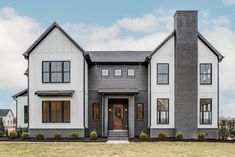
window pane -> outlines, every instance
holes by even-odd
[[[121,76],[122,74],[122,73],[121,69],[115,69],[115,76]]]
[[[168,75],[162,74],[158,74],[158,78],[156,79],[158,79],[158,83],[161,84],[167,84],[168,82]]]
[[[49,62],[43,62],[43,72],[49,72]]]
[[[51,82],[62,82],[62,73],[51,73]]]
[[[157,70],[159,70],[156,72],[161,73],[168,73],[168,64],[163,64],[165,63],[161,64],[157,64],[158,66]]]
[[[69,72],[70,70],[70,62],[64,62],[64,70],[65,72]]]
[[[200,102],[200,123],[203,124],[211,124],[212,120],[212,99],[201,99]]]
[[[70,102],[69,101],[65,101],[64,103],[63,110],[64,108],[63,113],[63,119],[64,121],[62,122],[70,122]]]
[[[200,64],[200,83],[203,84],[211,84],[212,82],[212,65],[210,64]]]
[[[94,103],[93,106],[93,119],[95,120],[99,120],[100,118],[100,105],[98,103]]]
[[[49,79],[49,75],[50,77],[49,73],[43,73],[43,82],[49,82],[50,80]]]
[[[42,108],[43,114],[42,112],[43,118],[43,122],[49,122],[49,102],[43,102],[42,107]]]
[[[169,115],[169,100],[167,99],[157,99],[157,122],[160,124],[167,124],[169,123],[169,119],[167,118],[169,118],[168,113]]]
[[[102,69],[102,76],[108,76],[109,74],[109,73],[108,69]]]
[[[70,73],[66,72],[65,74],[64,72],[64,82],[70,82]]]
[[[134,69],[128,69],[128,76],[134,76],[135,74],[135,73]]]
[[[169,82],[169,64],[163,63],[159,63],[161,64],[157,64],[157,83],[160,84],[168,84]]]
[[[54,72],[62,72],[62,62],[51,62],[51,71]]]
[[[136,107],[136,119],[141,120],[145,119],[144,118],[144,104],[137,104]]]
[[[28,106],[25,105],[24,108],[24,123],[28,123]]]

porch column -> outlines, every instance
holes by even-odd
[[[134,138],[135,134],[134,129],[135,125],[133,124],[135,124],[134,117],[134,112],[135,114],[134,110],[135,98],[134,100],[135,96],[130,96],[129,99],[129,105],[128,103],[129,107],[129,120],[128,118],[129,124],[129,136],[130,138]]]

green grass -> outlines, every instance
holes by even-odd
[[[153,157],[215,157],[235,157],[235,143],[222,143],[190,142],[145,142],[137,143],[133,142],[130,144],[122,144],[116,145],[101,143],[53,143],[28,143],[6,142],[0,142],[0,156],[3,157],[59,157],[57,156],[66,157],[74,157],[72,156],[81,157],[94,157],[98,156],[105,157]]]

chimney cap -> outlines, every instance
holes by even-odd
[[[183,13],[198,13],[198,10],[176,10],[174,16],[175,18],[176,14]]]

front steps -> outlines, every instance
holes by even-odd
[[[128,130],[109,130],[108,139],[109,140],[128,140]]]

